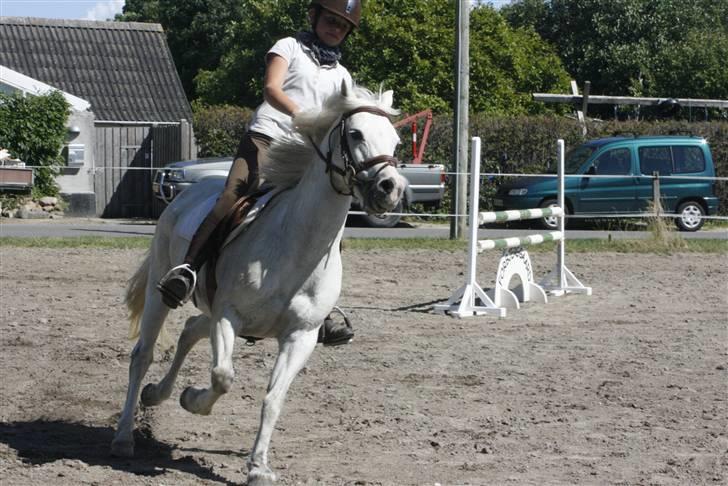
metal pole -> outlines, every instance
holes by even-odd
[[[660,181],[659,177],[660,173],[657,171],[653,171],[652,175],[653,177],[653,202],[654,208],[655,218],[659,218],[661,211]]]
[[[457,216],[452,219],[450,235],[451,239],[459,239],[463,237],[466,228],[467,196],[468,154],[469,130],[469,28],[470,0],[457,0],[456,62],[457,66],[456,77],[456,104],[454,116],[454,164],[457,174],[454,179],[452,199],[455,214],[463,216]]]

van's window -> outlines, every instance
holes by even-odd
[[[699,147],[695,146],[673,146],[674,169],[674,173],[697,173],[705,171],[705,162],[703,150]]]
[[[640,147],[638,150],[640,163],[641,173],[645,175],[652,175],[652,173],[656,171],[663,175],[670,175],[672,172],[672,162],[671,147],[667,146],[662,146],[660,147]]]
[[[568,152],[565,158],[565,174],[575,174],[582,165],[594,152],[598,147],[582,145]]]
[[[631,165],[630,151],[626,148],[617,148],[606,152],[599,156],[594,163],[597,175],[626,175],[630,173]]]

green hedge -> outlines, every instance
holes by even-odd
[[[578,126],[573,119],[557,116],[543,116],[497,117],[475,114],[470,116],[470,135],[482,137],[482,154],[481,171],[491,173],[543,173],[555,159],[555,140],[563,137],[568,149],[585,141]],[[623,134],[644,135],[673,135],[678,134],[704,136],[710,143],[718,177],[728,177],[728,121],[703,122],[671,121],[608,121],[604,122],[590,122],[587,139]],[[200,149],[199,156],[222,156],[234,154],[240,139],[252,114],[252,110],[225,105],[221,106],[210,106],[194,104],[195,132]],[[424,162],[445,164],[448,172],[455,172],[452,166],[453,133],[451,116],[435,116],[424,158]],[[399,131],[402,142],[397,155],[404,163],[412,159],[409,128],[404,127]],[[728,215],[728,182],[717,182],[716,191],[721,200],[720,214]],[[482,209],[489,209],[497,179],[484,183],[482,189]],[[441,212],[450,212],[450,196],[447,194]]]
[[[17,158],[33,166],[41,166],[34,170],[35,180],[33,190],[33,197],[56,196],[59,191],[55,178],[63,161],[61,153],[67,134],[66,123],[70,112],[68,103],[60,92],[54,91],[47,95],[23,97],[19,94],[8,95],[0,93],[0,147],[8,150],[13,158]]]
[[[489,117],[475,114],[470,117],[470,135],[482,137],[481,172],[521,173],[544,173],[549,164],[555,161],[556,147],[555,140],[563,138],[568,149],[585,141],[576,122],[570,118],[552,116],[534,117]],[[604,122],[591,122],[588,126],[588,139],[619,135],[692,135],[705,137],[711,146],[717,177],[728,177],[728,121],[703,122],[671,121],[608,121]],[[434,121],[424,161],[444,164],[449,172],[455,172],[452,163],[452,117],[438,116]],[[728,182],[717,182],[715,188],[720,201],[720,214],[728,216]],[[489,209],[497,179],[492,182],[483,184],[481,201],[483,209]],[[449,210],[449,197],[442,210]],[[403,160],[408,158],[405,154]]]
[[[229,105],[217,105],[211,106],[193,102],[194,130],[199,149],[197,154],[201,157],[225,156],[234,155],[241,139],[252,116],[252,110]]]

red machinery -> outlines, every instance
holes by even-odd
[[[409,116],[394,123],[394,127],[397,128],[404,126],[411,122],[412,144],[412,148],[413,164],[421,164],[426,146],[427,140],[432,123],[432,110],[428,109]],[[418,147],[417,142],[418,120],[425,118],[425,122],[423,130],[422,139]]]

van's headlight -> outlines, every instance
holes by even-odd
[[[527,194],[528,190],[527,188],[516,188],[509,190],[508,195],[511,196],[524,196]]]

